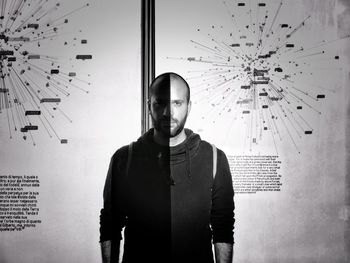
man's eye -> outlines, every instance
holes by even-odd
[[[179,101],[175,101],[174,104],[176,106],[181,106],[182,104],[183,103]]]

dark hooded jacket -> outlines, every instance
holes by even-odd
[[[211,242],[233,243],[234,209],[232,180],[227,159],[225,155],[221,150],[217,149],[217,172],[213,179],[213,150],[210,144],[200,139],[199,135],[188,129],[185,130],[187,138],[184,142],[174,147],[160,146],[153,141],[153,128],[133,143],[132,152],[127,145],[118,150],[112,157],[104,189],[104,207],[101,211],[100,224],[100,241],[121,239],[121,230],[125,225],[125,238],[123,262],[190,262],[213,263],[213,256],[211,246]]]

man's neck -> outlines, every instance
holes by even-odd
[[[173,147],[180,144],[185,141],[187,137],[184,128],[179,134],[174,137],[167,138],[169,137],[164,136],[156,130],[154,130],[154,132],[153,137],[155,142],[161,145],[167,145],[171,147]]]
[[[169,146],[172,147],[176,146],[180,144],[185,141],[187,137],[185,131],[185,129],[183,129],[179,134],[174,137],[171,137],[169,141]]]

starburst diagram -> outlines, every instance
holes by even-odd
[[[167,59],[183,60],[197,68],[188,71],[187,78],[192,89],[192,97],[195,103],[201,105],[202,110],[199,122],[199,133],[223,121],[227,138],[229,138],[236,122],[237,127],[245,127],[244,138],[244,149],[251,152],[267,139],[273,144],[274,151],[278,154],[278,145],[283,139],[289,143],[300,153],[300,140],[306,136],[314,136],[313,121],[322,115],[322,103],[337,92],[335,81],[341,78],[343,71],[341,64],[341,57],[338,53],[337,47],[349,39],[349,35],[341,36],[332,35],[325,29],[315,28],[312,15],[306,14],[299,20],[298,16],[292,14],[299,11],[288,1],[270,1],[266,2],[252,1],[225,1],[220,3],[223,11],[228,15],[232,25],[228,28],[222,25],[213,25],[209,28],[197,28],[195,36],[191,41],[192,45],[195,49],[196,56],[176,57],[167,57]]]
[[[36,137],[41,136],[42,131],[52,138],[57,138],[62,145],[68,143],[68,139],[60,137],[55,126],[55,120],[60,116],[70,123],[71,119],[61,107],[62,101],[70,96],[74,89],[85,94],[89,93],[88,89],[90,85],[89,74],[81,74],[74,70],[74,65],[79,61],[91,60],[92,55],[82,54],[75,54],[71,57],[63,57],[58,55],[60,50],[76,48],[87,44],[87,39],[80,39],[76,36],[70,37],[69,29],[70,17],[88,7],[88,3],[71,10],[65,11],[61,10],[62,3],[45,0],[13,0],[9,1],[3,0],[0,5],[1,10],[0,19],[0,76],[0,117],[3,122],[2,126],[8,125],[9,138],[13,140],[15,134],[20,134],[25,141],[30,141],[36,146]],[[77,34],[82,33],[79,29]]]

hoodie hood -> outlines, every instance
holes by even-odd
[[[187,161],[187,156],[191,158],[190,159],[194,157],[197,153],[199,148],[199,145],[201,140],[200,136],[189,129],[185,129],[186,137],[187,137],[185,141],[180,144],[173,147],[170,147],[170,157],[171,163],[175,163],[174,164],[182,162]]]
[[[200,136],[189,129],[185,129],[186,137],[187,137],[185,141],[180,144],[173,147],[170,147],[170,163],[173,164],[184,162],[186,162],[186,169],[187,175],[190,179],[191,177],[191,159],[197,154],[201,140]]]
[[[200,136],[189,129],[185,129],[186,136],[186,140],[180,144],[172,147],[159,145],[160,144],[155,143],[153,137],[154,129],[152,128],[137,140],[137,141],[146,145],[150,155],[153,156],[155,155],[159,157],[159,155],[166,153],[170,154],[170,164],[177,164],[182,162],[186,162],[186,167],[187,175],[191,178],[191,159],[198,153],[199,147],[201,140]]]

